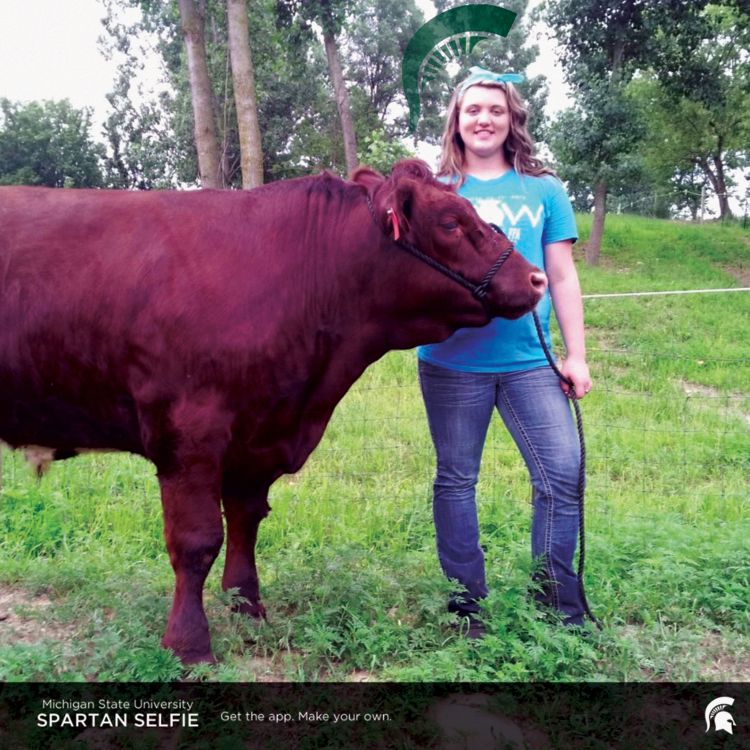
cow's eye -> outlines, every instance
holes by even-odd
[[[458,228],[458,222],[454,220],[445,220],[440,223],[440,225],[444,230],[449,231],[453,231]]]

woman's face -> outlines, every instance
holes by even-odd
[[[510,115],[505,92],[499,88],[476,85],[466,90],[460,104],[458,126],[458,131],[464,143],[467,155],[486,159],[498,156],[504,161],[503,145],[509,133],[510,125]]]

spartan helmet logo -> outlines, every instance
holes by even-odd
[[[733,727],[736,723],[730,713],[724,709],[728,706],[732,706],[734,702],[734,698],[726,697],[720,697],[710,702],[705,709],[705,716],[707,728],[705,732],[708,732],[711,726],[711,721],[713,719],[715,731],[725,731],[733,735]]]
[[[516,18],[515,12],[493,5],[472,3],[452,8],[437,15],[418,29],[407,45],[402,62],[402,83],[409,110],[409,128],[412,133],[416,132],[420,111],[420,96],[423,84],[439,75],[447,63],[469,54],[477,43],[486,38],[501,36],[506,38]]]

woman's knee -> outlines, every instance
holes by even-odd
[[[436,490],[445,490],[459,493],[466,492],[473,492],[478,481],[479,470],[479,466],[469,461],[457,462],[439,461],[437,463],[434,481],[434,486]]]

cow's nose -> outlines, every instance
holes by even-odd
[[[542,294],[544,292],[547,286],[547,277],[543,272],[535,271],[530,274],[530,282],[533,288]]]

